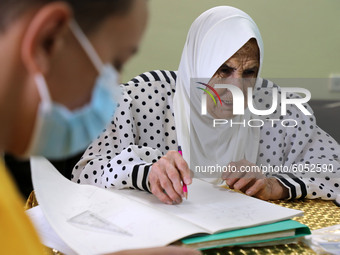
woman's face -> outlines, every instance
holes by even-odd
[[[214,75],[208,84],[214,87],[215,84],[231,84],[240,88],[243,92],[245,100],[245,109],[247,106],[247,89],[250,87],[254,88],[259,69],[259,49],[255,39],[250,39],[245,45],[221,66]],[[207,109],[210,115],[216,119],[231,119],[234,117],[233,112],[233,98],[231,92],[227,89],[215,89],[220,96],[222,104],[215,104],[211,97],[207,97]],[[216,95],[213,92],[216,102],[220,102],[219,101]]]

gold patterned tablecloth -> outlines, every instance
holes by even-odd
[[[314,200],[309,200],[286,201],[273,201],[273,203],[289,208],[300,210],[304,212],[304,216],[294,218],[294,220],[298,221],[308,226],[312,230],[326,227],[338,224],[340,224],[340,207],[337,207],[332,201]],[[292,244],[272,246],[257,248],[249,248],[229,247],[207,250],[202,253],[205,255],[255,255],[263,254],[266,255],[272,254],[285,255],[304,255],[317,254],[303,243],[298,243],[296,244]],[[29,209],[39,204],[38,203],[33,192],[27,201],[25,209]],[[55,252],[49,254],[60,254]]]

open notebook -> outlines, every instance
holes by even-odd
[[[127,249],[144,248],[167,245],[182,238],[202,233],[210,234],[262,225],[280,221],[302,215],[301,211],[285,208],[253,198],[195,179],[193,184],[189,186],[189,199],[180,205],[166,205],[161,203],[152,195],[145,192],[129,190],[117,191],[110,191],[87,185],[79,185],[71,182],[65,178],[44,158],[35,157],[31,159],[32,177],[37,199],[46,218],[53,229],[68,246],[78,254],[102,254]]]

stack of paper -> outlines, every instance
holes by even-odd
[[[208,183],[195,179],[193,184],[189,186],[189,199],[178,205],[166,205],[161,203],[152,195],[145,192],[129,190],[111,191],[102,189],[92,186],[75,184],[63,177],[46,159],[34,157],[31,161],[33,182],[38,201],[46,219],[59,237],[74,251],[79,254],[100,254],[129,249],[163,246],[186,237],[199,234],[212,234],[235,230],[231,232],[214,235],[207,239],[187,239],[182,242],[197,248],[214,247],[228,245],[240,244],[288,238],[309,234],[305,227],[293,221],[287,221],[267,226],[260,226],[285,220],[302,215],[301,211],[285,208],[222,188],[216,187]],[[216,240],[230,239],[228,242],[221,243]],[[250,232],[254,233],[252,238],[248,238]],[[205,245],[196,245],[205,241]],[[236,239],[245,236],[246,239]],[[260,227],[249,229],[256,226]]]

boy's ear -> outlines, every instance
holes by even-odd
[[[51,64],[51,60],[55,54],[57,54],[63,45],[68,27],[72,14],[71,8],[68,4],[61,2],[57,2],[48,4],[40,8],[35,14],[27,28],[22,41],[22,58],[28,72],[32,74],[40,73],[45,74],[49,71]]]

